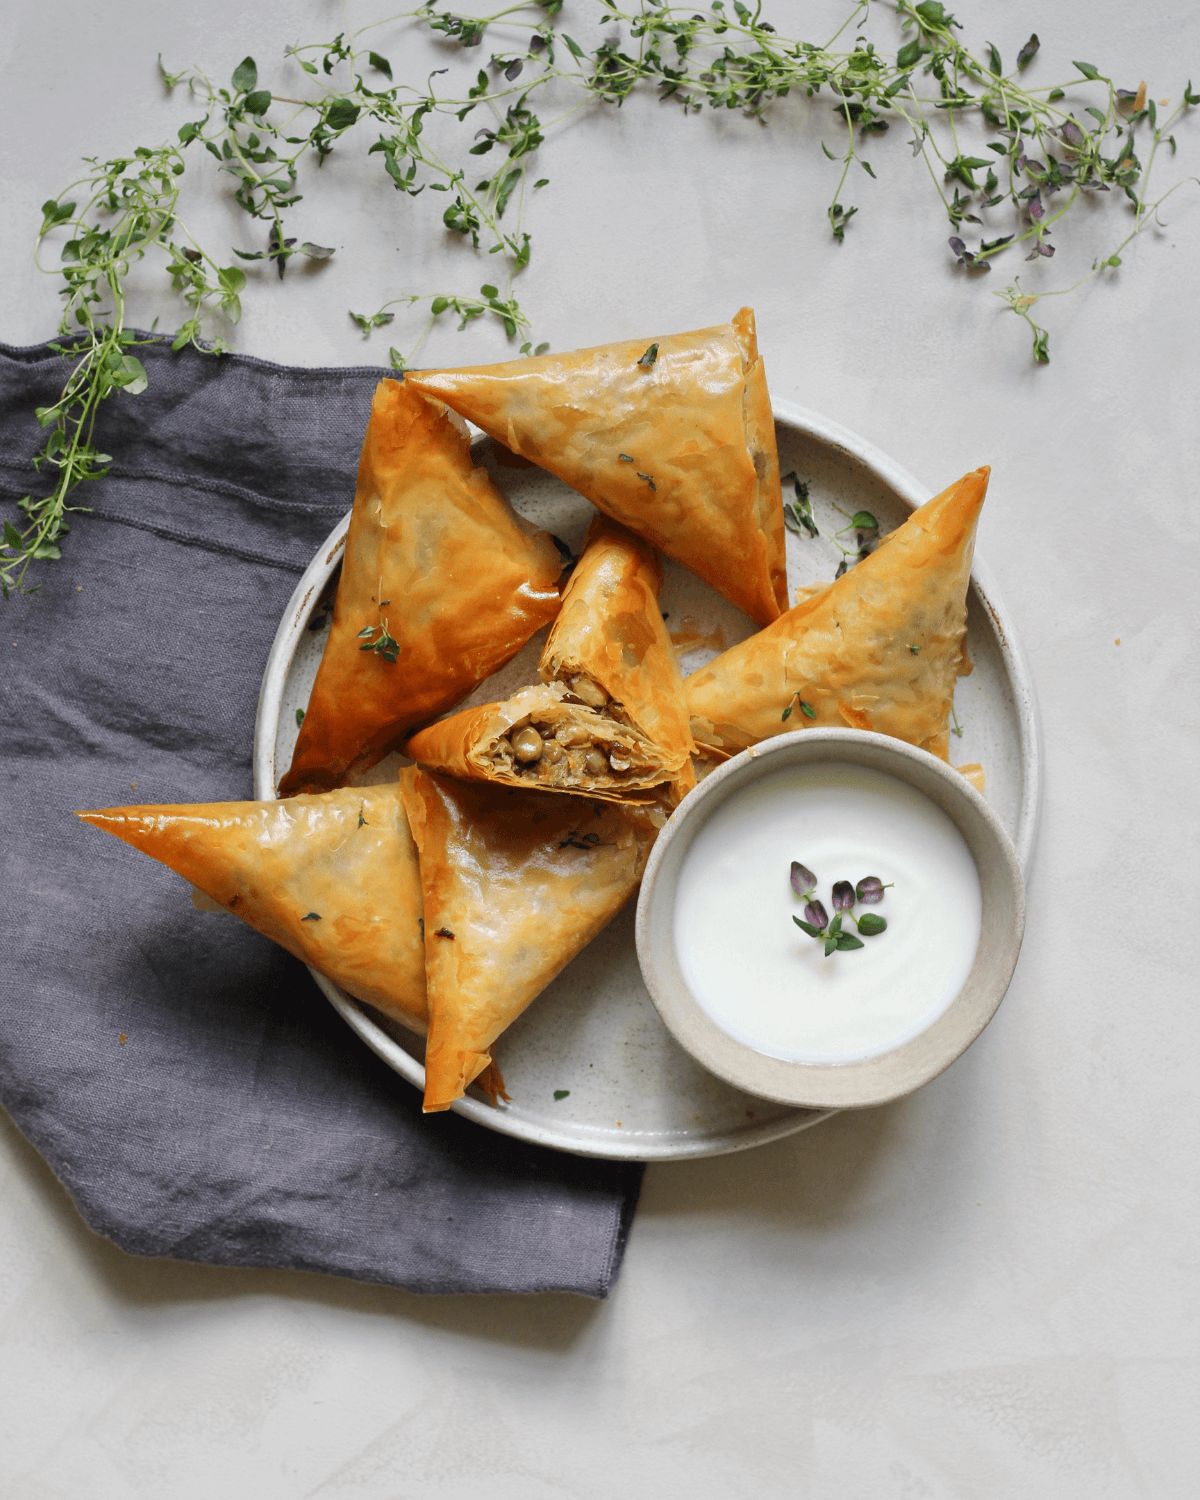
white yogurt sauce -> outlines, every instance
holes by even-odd
[[[682,977],[702,1009],[729,1035],[764,1054],[792,1061],[835,1063],[869,1058],[890,1050],[924,1031],[948,1008],[970,972],[980,936],[982,903],[978,872],[963,837],[945,813],[911,785],[869,768],[828,764],[784,769],[729,797],[697,834],[682,863],[675,897],[674,936]],[[892,886],[878,905],[855,904],[854,915],[875,912],[887,919],[887,931],[863,940],[864,948],[824,955],[824,944],[796,927],[791,917],[804,917],[804,902],[792,892],[789,867],[797,859],[818,877],[816,894],[833,920],[832,883],[874,875]],[[842,929],[857,936],[855,923],[846,914]]]

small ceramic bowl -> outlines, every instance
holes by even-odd
[[[1008,987],[1020,949],[1024,925],[1024,889],[1017,853],[993,810],[960,773],[928,753],[891,738],[858,730],[816,728],[781,735],[738,755],[707,776],[674,813],[655,844],[642,885],[637,912],[637,950],[645,983],[662,1019],[681,1046],[706,1069],[743,1090],[781,1103],[818,1108],[866,1107],[888,1102],[923,1086],[957,1059],[990,1021]],[[766,1054],[729,1035],[705,1012],[683,979],[674,941],[676,888],[683,861],[698,833],[721,805],[765,777],[785,769],[829,765],[868,767],[908,783],[946,813],[964,839],[977,868],[982,896],[981,935],[968,977],[951,1003],[926,1029],[888,1051],[843,1063],[792,1062]]]

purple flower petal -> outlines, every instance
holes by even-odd
[[[855,899],[855,888],[849,881],[839,881],[832,887],[832,898],[834,909],[838,911],[847,911],[853,907]]]

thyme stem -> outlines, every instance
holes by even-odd
[[[618,107],[639,87],[693,115],[706,108],[734,111],[765,124],[771,104],[796,93],[821,110],[828,98],[846,138],[838,178],[825,215],[839,243],[858,207],[842,203],[854,161],[875,177],[864,143],[904,121],[953,231],[949,243],[964,270],[985,272],[1000,253],[1024,245],[1040,261],[1055,255],[1050,236],[1072,221],[1084,197],[1119,189],[1133,205],[1133,225],[1075,286],[1026,292],[1018,278],[996,295],[1031,329],[1034,360],[1047,363],[1049,334],[1032,316],[1039,300],[1073,292],[1120,257],[1182,182],[1150,200],[1150,176],[1177,123],[1200,99],[1189,83],[1173,112],[1160,123],[1156,104],[1081,61],[1070,80],[1031,87],[1024,71],[1038,49],[1032,37],[1008,74],[991,43],[986,67],[959,39],[960,25],[939,0],[849,1],[846,18],[823,45],[783,37],[763,15],[762,1],[713,0],[705,13],[658,0],[593,0],[605,39],[585,49],[561,25],[562,0],[506,6],[482,18],[460,16],[427,3],[287,50],[314,92],[259,90],[256,64],[246,57],[223,87],[198,68],[161,74],[170,90],[183,84],[204,117],[183,123],[175,141],[108,161],[87,158],[88,171],[65,193],[46,203],[38,242],[66,230],[60,265],[40,267],[60,279],[64,303],[57,348],[72,362],[57,403],[37,413],[49,435],[36,463],[54,476],[49,494],[20,500],[24,528],[5,520],[0,548],[0,591],[26,591],[30,563],[58,558],[76,488],[107,473],[109,461],[92,443],[99,404],[117,390],[135,396],[147,381],[125,321],[124,284],[132,266],[152,253],[161,259],[188,312],[171,344],[220,353],[228,343],[202,337],[212,319],[236,324],[247,279],[240,265],[220,265],[176,218],[189,152],[206,152],[234,179],[236,204],[268,230],[266,247],[232,251],[240,261],[273,261],[282,275],[293,254],[325,261],[333,250],[286,237],[286,213],[299,199],[297,168],[308,158],[321,166],[349,134],[372,128],[378,137],[367,147],[401,195],[446,194],[441,224],[478,254],[500,258],[478,292],[400,293],[373,313],[350,313],[365,335],[394,321],[396,308],[428,307],[410,352],[390,351],[394,367],[404,369],[443,313],[453,312],[461,330],[479,318],[495,319],[526,354],[542,352],[513,288],[532,257],[531,235],[523,228],[530,195],[548,183],[527,178],[548,131],[562,129],[583,107]],[[405,25],[440,36],[468,66],[465,88],[441,90],[438,69],[419,86],[393,81],[391,63],[369,45],[385,26]],[[454,159],[425,135],[426,120],[453,116],[466,127],[469,141]],[[900,46],[885,53],[865,34],[882,10],[898,25]],[[566,87],[577,100],[543,123],[532,106]],[[970,156],[966,122],[995,137],[982,147],[997,159]],[[998,210],[1008,219],[989,240],[984,217]],[[1134,147],[1147,133],[1151,139],[1144,168]],[[979,244],[970,249],[959,234],[979,225]],[[485,57],[481,45],[494,37],[506,45]],[[473,157],[490,158],[473,186]],[[292,111],[280,124],[268,117],[280,105]],[[84,190],[82,208],[66,195]]]

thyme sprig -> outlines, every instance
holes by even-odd
[[[25,524],[5,520],[0,560],[0,592],[22,591],[30,563],[60,557],[60,543],[70,530],[67,514],[89,509],[67,501],[79,485],[105,476],[113,460],[93,443],[95,423],[101,402],[119,389],[136,396],[149,384],[145,368],[132,350],[147,343],[125,328],[125,282],[132,267],[154,247],[165,254],[168,271],[192,312],[175,339],[175,348],[197,340],[202,323],[216,310],[236,322],[245,276],[235,268],[221,268],[198,247],[175,213],[184,167],[181,146],[172,144],[153,149],[139,148],[128,158],[86,162],[90,170],[44,207],[38,246],[53,230],[66,230],[57,269],[64,306],[54,350],[72,363],[57,402],[36,410],[37,421],[49,436],[34,461],[36,469],[53,477],[52,489],[43,497],[26,496],[17,503]]]
[[[810,704],[801,698],[797,690],[791,697],[781,716],[781,720],[785,722],[790,718],[794,708],[798,706],[801,712],[806,718],[816,720],[818,711]]]
[[[792,484],[795,498],[784,502],[783,508],[785,528],[797,535],[815,539],[822,535],[842,554],[833,579],[838,580],[855,563],[870,555],[879,541],[880,525],[875,516],[864,509],[851,514],[835,504],[834,508],[847,519],[847,525],[834,532],[828,532],[819,526],[813,514],[808,482],[802,481],[793,470],[781,477],[781,486]],[[841,538],[848,532],[855,532],[855,548],[846,547]]]
[[[77,486],[106,474],[111,460],[92,443],[97,410],[109,394],[144,390],[147,376],[133,349],[143,342],[125,327],[125,283],[135,263],[157,255],[187,310],[171,345],[222,352],[248,282],[245,270],[200,246],[177,215],[188,164],[207,152],[231,180],[234,201],[263,232],[259,245],[230,247],[235,260],[273,265],[281,277],[294,256],[327,263],[332,248],[288,234],[287,216],[300,199],[299,168],[306,159],[320,165],[352,143],[362,143],[401,197],[446,194],[440,223],[474,253],[495,257],[495,271],[477,293],[403,291],[373,312],[349,314],[365,335],[394,323],[398,309],[427,309],[409,351],[390,350],[393,367],[406,368],[439,318],[451,313],[461,329],[494,318],[525,354],[544,352],[513,287],[533,255],[524,217],[528,200],[551,180],[529,176],[548,135],[584,107],[618,107],[640,87],[694,115],[706,108],[738,112],[765,125],[776,103],[791,96],[829,110],[836,180],[825,212],[834,240],[841,242],[859,206],[846,202],[859,170],[874,178],[870,144],[896,126],[906,127],[947,218],[955,261],[972,279],[1001,254],[1022,247],[1028,260],[1047,261],[1076,205],[1119,188],[1131,213],[1114,248],[1070,287],[1026,290],[1018,278],[996,295],[1031,331],[1036,362],[1049,360],[1049,332],[1034,319],[1035,307],[1112,269],[1178,186],[1152,194],[1151,174],[1182,116],[1200,100],[1189,84],[1172,113],[1083,60],[1070,79],[1034,86],[1026,80],[1039,46],[1031,36],[1007,73],[993,44],[978,56],[962,42],[960,25],[939,0],[892,0],[887,45],[868,36],[881,7],[854,0],[836,34],[820,43],[783,37],[756,5],[714,0],[704,13],[656,0],[594,0],[603,39],[589,49],[560,27],[561,0],[508,6],[482,18],[459,17],[429,1],[414,10],[287,50],[299,88],[285,93],[261,86],[255,60],[243,58],[224,87],[197,68],[160,73],[169,90],[185,87],[198,116],[183,122],[174,141],[109,160],[88,159],[84,177],[45,205],[38,245],[66,236],[58,265],[42,266],[59,280],[64,303],[57,348],[70,363],[59,400],[37,414],[49,434],[36,462],[53,482],[48,494],[19,501],[23,520],[5,522],[0,550],[0,590],[25,590],[30,563],[58,558]],[[437,69],[418,85],[397,79],[379,41],[379,27],[405,22],[438,35],[469,70],[456,90]],[[546,89],[574,90],[574,101],[547,121],[534,112]],[[456,148],[426,126],[451,119],[464,130]],[[789,525],[807,530],[811,517],[798,492]],[[471,158],[488,158],[477,179]],[[838,541],[844,569],[853,554]]]
[[[868,937],[881,935],[888,927],[887,920],[874,911],[855,916],[853,910],[856,900],[864,906],[877,905],[891,884],[886,885],[876,876],[866,876],[856,884],[844,880],[833,883],[831,894],[835,915],[831,921],[825,906],[816,896],[817,877],[800,862],[792,861],[790,869],[790,884],[795,895],[805,901],[804,918],[792,917],[793,923],[810,936],[823,942],[826,958],[836,951],[851,951],[865,946],[859,937],[844,929],[845,921],[853,921],[859,934]]]

